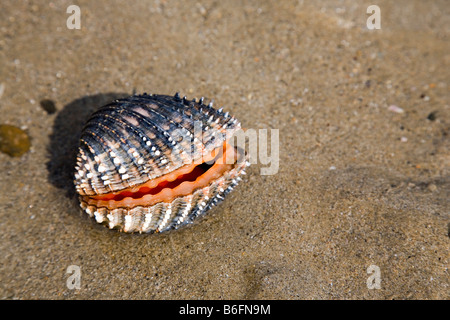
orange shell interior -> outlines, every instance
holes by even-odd
[[[151,206],[160,202],[170,202],[178,197],[191,194],[197,189],[205,187],[228,171],[232,169],[237,160],[238,155],[236,149],[225,142],[222,148],[215,149],[210,154],[198,161],[180,168],[166,175],[150,180],[143,184],[125,189],[118,192],[94,196],[82,196],[82,198],[88,205],[92,205],[98,208],[105,207],[111,210],[118,208],[133,208],[139,206]]]

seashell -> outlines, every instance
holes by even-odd
[[[174,96],[143,94],[117,100],[102,107],[92,114],[82,131],[75,170],[75,186],[78,193],[81,207],[98,222],[121,231],[146,233],[161,232],[179,227],[192,222],[195,218],[204,214],[208,209],[217,204],[236,186],[249,163],[245,151],[231,144],[230,139],[240,128],[240,123],[234,118],[221,110],[216,110],[211,103],[205,105],[203,98],[198,101],[181,98],[178,93]]]

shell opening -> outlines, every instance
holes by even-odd
[[[160,202],[171,202],[177,197],[192,194],[194,190],[208,186],[214,180],[219,178],[234,167],[238,160],[240,151],[225,142],[222,151],[220,148],[213,151],[210,156],[205,158],[203,162],[190,164],[176,170],[165,176],[150,180],[142,185],[131,188],[125,189],[119,192],[94,196],[82,196],[82,200],[88,204],[97,207],[105,207],[111,210],[117,208],[132,208],[138,206],[150,206]]]
[[[211,168],[213,164],[202,163],[194,167],[194,168],[191,172],[184,174],[179,175],[175,180],[171,181],[166,180],[162,180],[157,186],[152,188],[145,185],[139,188],[136,192],[130,191],[123,191],[117,194],[106,195],[101,197],[97,197],[98,199],[120,201],[128,197],[135,199],[139,199],[147,195],[156,195],[166,188],[170,189],[174,189],[182,183],[186,181],[194,182]]]

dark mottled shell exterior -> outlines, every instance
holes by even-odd
[[[170,202],[162,202],[149,206],[139,206],[132,208],[119,208],[111,210],[105,207],[97,207],[90,205],[83,200],[83,196],[102,195],[140,185],[150,180],[163,176],[196,160],[222,146],[231,135],[240,128],[240,123],[234,118],[223,112],[203,103],[203,98],[198,102],[175,96],[143,94],[117,100],[97,110],[87,122],[82,132],[76,166],[75,181],[76,190],[80,195],[81,207],[99,222],[126,232],[160,232],[178,227],[190,222],[216,204],[237,184],[248,162],[240,161],[231,169],[205,187],[197,189],[191,194],[178,197]],[[201,123],[203,139],[195,139],[195,123]],[[182,136],[193,137],[188,144]]]

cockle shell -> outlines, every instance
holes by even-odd
[[[178,96],[154,95],[143,94],[117,100],[102,107],[92,114],[82,131],[75,170],[75,186],[78,193],[81,207],[98,222],[125,232],[151,233],[175,229],[192,221],[224,198],[240,180],[240,176],[248,165],[247,156],[243,150],[230,144],[230,139],[240,128],[240,124],[235,118],[220,110],[214,109],[211,102],[207,105],[203,103],[203,98],[198,102]]]

